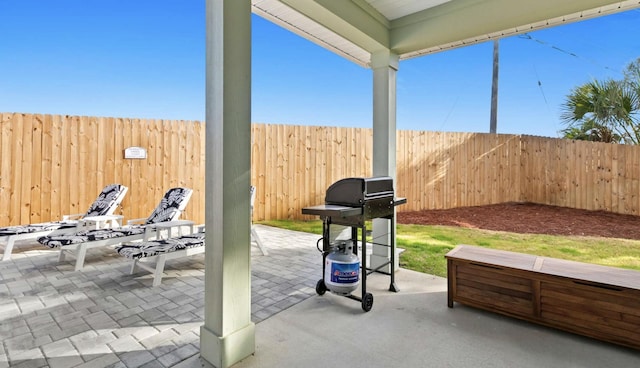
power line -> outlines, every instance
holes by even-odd
[[[549,114],[551,114],[551,110],[549,106],[548,102],[546,98],[542,84],[538,74],[537,69],[534,64],[534,72],[536,76],[537,82],[538,85],[543,98]]]
[[[525,33],[518,35],[518,38],[534,41],[535,42],[548,47],[557,51],[576,58],[584,60],[597,66],[616,73],[621,74],[620,71],[601,64],[593,60],[588,58],[582,57],[575,53],[564,49],[548,42],[533,37],[528,33]]]
[[[455,100],[453,104],[449,110],[444,120],[441,124],[439,130],[442,130],[447,123],[458,102],[460,95],[458,95]]]

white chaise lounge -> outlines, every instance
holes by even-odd
[[[132,275],[136,270],[136,268],[141,268],[154,274],[153,283],[154,287],[160,285],[163,275],[165,264],[167,260],[185,257],[194,255],[204,253],[205,249],[205,231],[173,238],[146,241],[141,243],[126,244],[116,247],[116,251],[121,255],[133,261],[130,272]],[[156,263],[154,268],[146,263]]]
[[[87,250],[92,248],[118,245],[125,242],[138,241],[146,241],[154,238],[157,230],[166,229],[171,233],[171,228],[187,226],[193,228],[193,222],[184,220],[178,221],[179,217],[184,210],[192,194],[192,189],[186,188],[173,188],[168,190],[156,208],[147,219],[130,220],[127,225],[117,228],[84,230],[70,234],[40,237],[37,241],[50,248],[60,248],[59,261],[64,261],[66,253],[74,255],[76,259],[75,270],[77,271],[83,268]],[[137,223],[145,220],[141,225]]]
[[[85,226],[91,226],[95,228],[101,228],[107,226],[120,226],[122,216],[112,215],[116,209],[121,203],[127,193],[128,187],[118,184],[112,184],[105,187],[85,214],[64,215],[61,221],[57,221],[25,225],[4,227],[0,229],[0,242],[4,244],[4,249],[2,261],[9,261],[16,241],[33,240],[46,235],[55,235],[74,232]]]
[[[116,247],[116,251],[121,255],[133,261],[130,272],[132,275],[136,270],[136,268],[141,268],[154,274],[153,287],[160,285],[163,275],[165,264],[167,260],[190,256],[205,253],[205,232],[203,226],[198,233],[172,238],[124,244]],[[252,224],[251,229],[251,241],[256,243],[263,255],[268,255],[268,253]],[[252,216],[255,198],[255,186],[250,186],[250,208]],[[148,265],[155,262],[155,267]]]

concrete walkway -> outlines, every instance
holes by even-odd
[[[364,314],[358,302],[328,293],[323,296],[315,295],[314,285],[321,276],[321,256],[314,246],[319,236],[260,226],[257,231],[270,253],[265,257],[254,247],[252,251],[252,318],[256,323],[256,354],[239,363],[235,367],[321,367],[336,366],[357,367],[636,367],[640,366],[640,352],[457,305],[452,309],[446,308],[446,284],[445,279],[406,270],[396,273],[400,293],[388,293],[389,277],[374,274],[368,278],[368,291],[374,295],[373,310]],[[57,264],[57,253],[37,245],[23,245],[14,250],[14,260],[0,264],[0,367],[202,367],[199,355],[199,329],[203,322],[203,256],[169,262],[161,287],[151,288],[151,275],[143,273],[128,275],[129,263],[110,249],[89,251],[84,271],[74,272],[72,262]]]

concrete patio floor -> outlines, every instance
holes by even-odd
[[[481,311],[456,304],[452,310],[446,307],[446,279],[402,269],[397,274],[398,293],[388,292],[389,277],[371,274],[367,290],[375,296],[373,310],[364,314],[358,302],[328,293],[316,297],[314,287],[321,274],[321,257],[315,247],[318,236],[259,226],[258,233],[269,251],[268,257],[252,247],[252,318],[256,325],[256,354],[235,365],[240,368],[257,367],[325,367],[329,366],[376,367],[640,367],[640,352]],[[35,244],[17,246],[12,260],[0,264],[0,367],[202,367],[199,355],[199,329],[203,322],[203,255],[168,263],[162,285],[152,289],[150,273],[129,274],[129,263],[110,249],[89,251],[84,271],[74,272],[72,262],[57,263],[57,253]]]

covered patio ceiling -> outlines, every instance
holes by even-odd
[[[500,38],[640,7],[640,0],[537,0],[525,1],[503,0],[252,0],[252,11],[257,14],[299,35],[364,67],[371,67],[371,54],[383,50],[389,50],[401,60]]]

